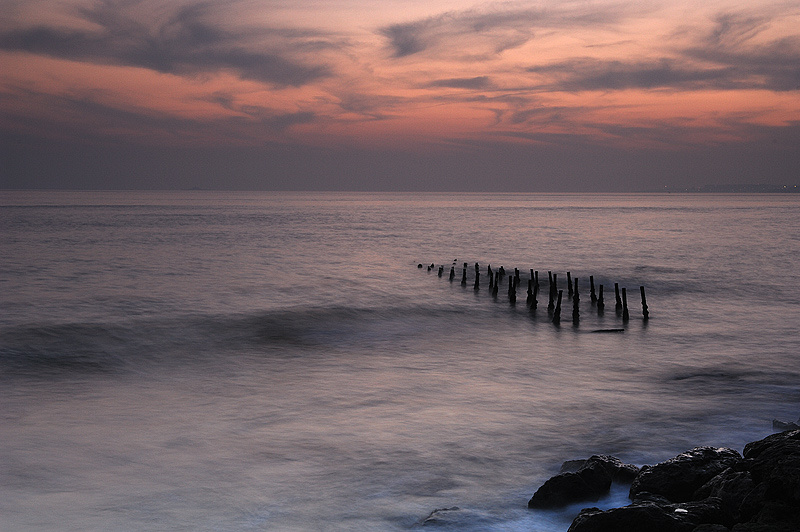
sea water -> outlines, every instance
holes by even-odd
[[[11,531],[395,531],[423,529],[470,531],[564,531],[582,506],[625,505],[626,487],[616,485],[608,498],[552,511],[527,510],[527,500],[567,460],[609,453],[634,464],[656,463],[697,445],[741,447],[772,432],[771,419],[796,420],[800,413],[800,195],[673,195],[391,194],[227,192],[2,192],[0,196],[0,529]],[[510,304],[505,283],[493,298],[486,273],[489,267],[522,270],[517,302]],[[564,295],[561,324],[553,324],[547,310],[547,272],[555,273]],[[535,313],[525,302],[529,269],[538,270],[542,290]],[[566,271],[579,282],[579,322],[574,324],[566,289]],[[614,307],[614,283],[626,288],[630,319],[625,323]],[[606,291],[603,313],[590,301],[589,276]],[[639,287],[645,285],[650,319],[643,320]],[[483,277],[474,290],[474,263]],[[469,284],[459,282],[466,262]]]

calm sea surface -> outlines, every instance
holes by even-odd
[[[800,414],[800,195],[459,195],[172,192],[5,192],[0,195],[0,527],[9,531],[399,531],[421,529],[464,531],[564,531],[581,506],[547,512],[526,510],[527,499],[565,460],[610,453],[635,464],[654,463],[697,445],[741,447],[772,432],[771,419],[796,420]],[[580,322],[575,326],[566,293],[560,328],[547,319],[547,271],[555,272],[563,289],[567,270],[580,281]],[[523,272],[518,304],[510,306],[505,285],[493,299],[485,272],[489,264]],[[543,291],[535,314],[524,303],[530,268],[538,270]],[[614,312],[614,283],[627,288],[631,319],[626,323]],[[589,299],[589,275],[606,289],[602,315]],[[645,285],[651,320],[643,321],[638,286]],[[598,505],[624,504],[623,488]],[[421,524],[433,510],[453,507],[433,523]],[[481,290],[473,290],[474,262],[480,263]],[[468,263],[469,285],[459,283],[464,261]],[[624,333],[596,334],[591,331],[624,327]],[[447,280],[454,260],[458,277]]]

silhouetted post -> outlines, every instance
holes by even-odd
[[[462,273],[462,280],[461,282],[462,286],[466,286],[467,282],[467,266],[465,262]]]
[[[603,312],[602,311],[604,307],[603,285],[601,283],[599,286],[599,295],[597,303],[597,307],[599,312]]]
[[[451,266],[451,268],[449,278],[450,281],[454,281],[453,280],[455,276],[455,273],[454,266]]]
[[[444,269],[444,266],[442,265],[440,265],[438,272],[438,277],[442,277]]]
[[[530,272],[530,279],[533,280],[534,280],[534,271],[531,267]]]
[[[618,283],[615,283],[614,286],[615,287],[616,309],[617,311],[621,310],[623,306],[622,301],[620,297],[620,292]]]
[[[578,289],[578,278],[574,278],[573,301],[573,323],[579,323],[579,303],[580,299]]]
[[[590,297],[592,305],[597,303],[597,297],[595,292],[595,288],[593,276],[590,276]]]
[[[568,297],[570,300],[573,296],[573,290],[571,276],[571,272],[568,271],[566,274],[567,276],[568,293]]]
[[[488,274],[492,274],[493,273],[491,267],[490,263],[487,267],[487,272]]]
[[[534,280],[535,288],[538,289],[539,287],[539,281],[538,274],[538,270],[536,271],[534,271]]]
[[[417,269],[421,269],[423,266],[420,262],[417,267],[419,268]]]
[[[563,294],[563,290],[558,290],[557,302],[553,314],[553,323],[557,324],[560,323],[561,307],[562,298]]]
[[[529,305],[531,304],[533,295],[533,280],[529,278],[528,282],[527,293],[526,303]]]
[[[494,282],[494,277],[493,272],[489,266],[488,271],[489,284],[489,288],[490,292],[493,288]]]
[[[430,270],[434,267],[433,265],[429,265],[427,268],[427,271],[430,272]]]
[[[474,290],[479,290],[480,286],[480,273],[477,271],[476,270],[475,277],[474,286]]]
[[[514,288],[514,279],[511,277],[509,277],[509,287],[508,292],[509,300],[511,304],[514,304],[516,300],[516,292]]]
[[[520,282],[519,269],[517,268],[515,268],[515,272],[514,279],[515,288],[519,286]]]
[[[494,283],[492,288],[492,292],[491,292],[493,297],[496,297],[498,293],[500,281],[499,271],[494,273]]]
[[[555,294],[553,288],[553,276],[551,271],[548,271],[549,281],[549,294],[548,311],[551,312],[555,309]]]
[[[503,266],[501,265],[499,269],[500,281],[505,275],[505,270]]]
[[[649,318],[649,313],[647,303],[646,301],[645,290],[644,286],[640,286],[641,297],[643,316],[643,318],[646,322]]]
[[[533,291],[532,298],[530,306],[530,310],[533,311],[537,310],[538,305],[537,296],[538,296],[539,288],[534,282],[533,287]]]
[[[624,322],[629,320],[629,313],[627,305],[626,288],[622,288],[622,300],[623,312],[622,316]]]

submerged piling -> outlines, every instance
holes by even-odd
[[[557,324],[560,323],[561,307],[562,298],[563,294],[563,290],[558,290],[557,302],[553,314],[553,323]]]
[[[590,275],[590,297],[592,305],[597,303],[597,297],[595,292],[595,288],[593,276]]]
[[[480,273],[477,271],[476,270],[475,277],[474,286],[474,290],[479,290],[480,286]]]
[[[462,279],[461,284],[462,286],[466,286],[467,282],[467,265],[465,262],[462,272]]]
[[[455,275],[455,273],[454,266],[451,266],[450,274],[449,276],[449,280],[452,281],[454,279]]]
[[[597,302],[598,313],[602,313],[602,312],[604,308],[604,299],[603,284],[599,284],[599,294]]]
[[[628,321],[629,319],[629,313],[627,305],[627,303],[626,288],[622,288],[622,304],[623,310],[622,315],[623,321]]]
[[[578,278],[574,278],[573,299],[573,323],[578,323],[580,318],[579,303],[580,299],[578,289]]]
[[[442,265],[441,264],[438,270],[438,277],[442,277],[444,269],[444,266]]]
[[[573,295],[573,289],[572,285],[571,272],[567,271],[566,274],[567,278],[568,296],[569,299],[572,299]]]
[[[622,309],[623,305],[620,295],[619,284],[614,282],[615,292],[616,306],[616,310],[619,311]]]
[[[649,312],[646,300],[645,291],[645,290],[644,286],[640,286],[641,298],[642,306],[643,318],[646,322],[649,318]]]

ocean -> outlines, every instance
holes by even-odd
[[[527,499],[567,460],[608,453],[636,465],[653,464],[700,444],[741,448],[772,433],[772,419],[795,421],[800,415],[800,195],[641,194],[637,195],[322,193],[182,191],[170,192],[0,191],[0,529],[7,531],[406,531],[410,530],[564,532],[581,507],[624,505],[626,488],[617,486],[605,500],[549,511],[527,510]],[[486,273],[489,267],[521,270],[517,301],[511,305],[505,284],[493,297]],[[554,325],[547,310],[548,271],[565,291],[561,323]],[[566,289],[566,271],[579,281],[579,321],[574,324]],[[528,308],[525,292],[531,269],[538,271],[541,291],[535,313]],[[625,322],[614,306],[614,284],[626,288],[630,319]],[[603,312],[589,298],[589,275],[606,290]],[[639,286],[645,286],[650,320],[643,320]],[[479,290],[474,289],[475,262],[482,276]],[[468,285],[460,284],[464,263],[468,264]]]

